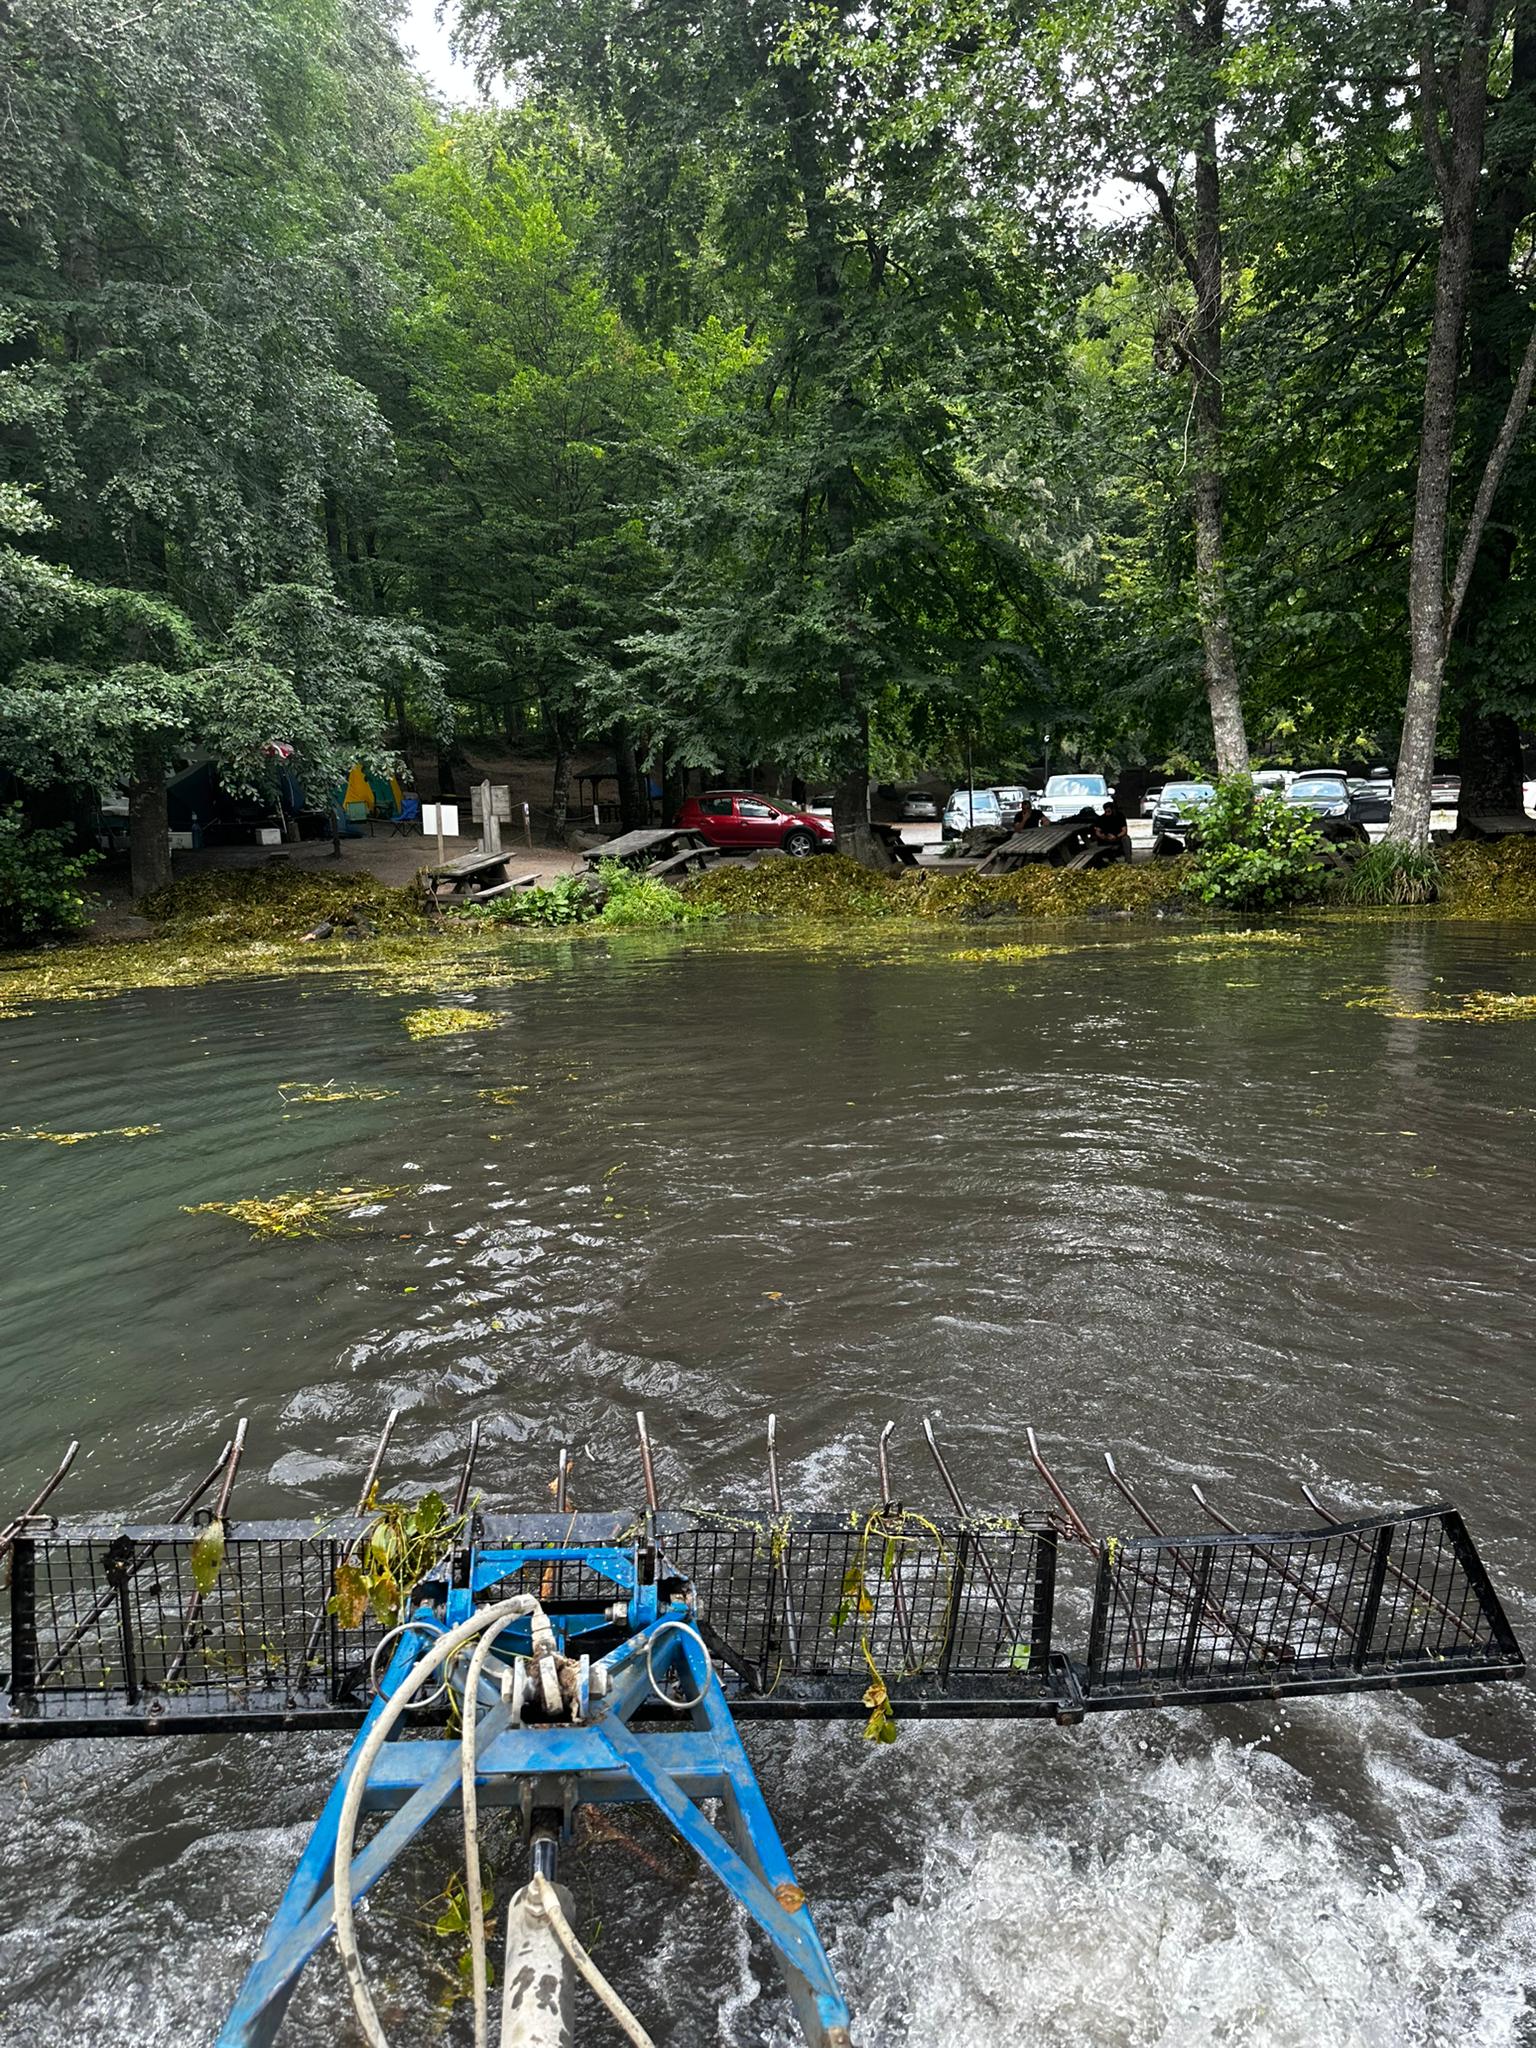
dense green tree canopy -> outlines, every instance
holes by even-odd
[[[516,81],[498,106],[435,108],[398,53],[390,0],[229,0],[126,12],[101,0],[17,0],[0,21],[9,96],[0,167],[0,720],[7,767],[27,785],[128,778],[149,821],[169,754],[204,749],[237,787],[258,784],[281,741],[316,777],[457,720],[548,756],[557,829],[575,749],[606,746],[629,774],[753,773],[834,783],[839,831],[860,852],[869,772],[957,769],[968,747],[996,773],[1041,766],[1047,749],[1103,764],[1395,757],[1407,702],[1417,773],[1438,738],[1503,803],[1531,715],[1530,272],[1536,193],[1536,1],[1070,0],[1038,8],[901,0],[841,11],[803,0],[464,0],[453,20],[485,74]]]

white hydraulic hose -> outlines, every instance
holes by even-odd
[[[568,1922],[559,1901],[557,1889],[540,1871],[531,1877],[527,1890],[538,1910],[544,1914],[568,1957],[634,2048],[656,2048],[651,2036],[596,1966]],[[502,2039],[509,2038],[512,1986],[510,1968],[504,1974]],[[515,1917],[508,1913],[508,1953],[510,1957]]]
[[[471,1949],[475,2048],[488,2048],[488,1974],[478,1829],[477,1775],[478,1753],[478,1720],[475,1711],[485,1664],[497,1641],[500,1627],[484,1629],[474,1651],[464,1686],[461,1716],[461,1781],[466,1885]],[[532,1595],[521,1596],[533,1618],[535,1648],[541,1635],[549,1632],[542,1609]]]
[[[357,1946],[351,1887],[351,1872],[355,1833],[367,1780],[373,1764],[397,1721],[430,1675],[470,1641],[532,1611],[538,1604],[532,1595],[522,1594],[483,1609],[435,1640],[393,1692],[373,1726],[347,1782],[333,1862],[333,1893],[336,1944],[360,2027],[369,2048],[390,2048],[366,1982]]]

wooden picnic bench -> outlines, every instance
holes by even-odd
[[[429,868],[424,873],[423,884],[428,903],[434,907],[486,902],[520,889],[534,887],[538,874],[531,873],[513,878],[508,873],[510,857],[507,853],[478,851]]]
[[[645,871],[648,876],[663,879],[693,871],[701,871],[719,859],[719,850],[706,844],[701,846],[689,846],[647,864]]]
[[[1013,834],[981,862],[980,872],[992,874],[1009,873],[1026,864],[1044,863],[1060,867],[1086,867],[1094,864],[1093,859],[1082,859],[1084,851],[1096,856],[1106,849],[1091,841],[1092,823],[1084,820],[1069,821],[1029,828]]]
[[[684,852],[706,860],[714,857],[717,852],[701,834],[689,828],[663,827],[631,831],[585,853],[584,859],[588,868],[595,868],[605,861],[614,860],[628,866],[643,867],[650,873],[657,873],[657,863],[673,860]]]

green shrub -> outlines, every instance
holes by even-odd
[[[1338,891],[1345,902],[1361,906],[1413,905],[1434,902],[1441,891],[1442,873],[1439,860],[1433,849],[1412,847],[1385,840],[1369,849],[1342,879]]]
[[[1199,813],[1198,840],[1184,885],[1187,892],[1209,907],[1244,911],[1281,908],[1320,897],[1326,887],[1326,872],[1318,858],[1323,842],[1318,827],[1309,814],[1289,806],[1279,794],[1257,792],[1248,775],[1222,778],[1212,801]]]
[[[584,874],[572,873],[558,877],[548,885],[517,892],[475,909],[474,915],[485,921],[544,927],[557,927],[589,922],[598,915],[598,905]]]
[[[29,827],[18,804],[0,808],[0,947],[22,947],[39,939],[81,931],[90,921],[86,901],[78,886],[98,857],[93,853],[74,855],[67,851],[72,834],[67,830]]]
[[[711,920],[722,914],[710,904],[685,897],[660,879],[639,873],[616,862],[602,862],[597,875],[607,894],[597,922],[608,929],[660,928]]]

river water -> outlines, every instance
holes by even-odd
[[[582,1445],[581,1504],[626,1505],[638,1496],[631,1413],[647,1409],[665,1498],[764,1505],[763,1426],[776,1409],[791,1507],[868,1506],[880,1424],[895,1419],[899,1494],[937,1506],[918,1425],[931,1412],[976,1503],[1038,1506],[1020,1452],[1030,1422],[1105,1527],[1123,1528],[1098,1462],[1109,1446],[1175,1526],[1200,1527],[1191,1478],[1251,1527],[1303,1521],[1298,1476],[1356,1512],[1449,1499],[1463,1507],[1519,1633],[1536,1636],[1536,1535],[1532,1523],[1536,1023],[1451,1023],[1347,1005],[1360,986],[1421,1012],[1471,990],[1536,990],[1530,930],[1362,925],[1274,945],[1093,927],[1041,958],[950,935],[797,952],[762,941],[622,939],[529,949],[536,977],[462,998],[497,1015],[495,1031],[412,1041],[401,1015],[431,1000],[337,979],[253,982],[63,1006],[0,1023],[0,1127],[161,1126],[144,1138],[0,1145],[0,1498],[18,1503],[72,1432],[87,1446],[60,1507],[165,1510],[209,1462],[237,1409],[252,1425],[236,1510],[252,1517],[347,1506],[389,1405],[405,1409],[389,1469],[401,1484],[450,1483],[469,1419],[485,1428],[478,1486],[499,1505],[543,1506],[560,1441]],[[867,1747],[852,1725],[749,1730],[748,1741],[868,2044],[1245,2044],[1247,2048],[1536,2042],[1535,1716],[1520,1684],[1040,1725],[909,1726],[893,1750]],[[7,1746],[0,1754],[0,2042],[7,2048],[209,2040],[340,1758],[340,1737]],[[795,2038],[765,1957],[658,1826],[629,1821],[566,1860],[585,1931],[659,2042],[753,2047]],[[446,1947],[420,1927],[457,1858],[448,1828],[368,1914],[398,2040],[466,2040],[465,2014],[433,2007]],[[186,1205],[343,1183],[405,1190],[331,1239],[269,1240]],[[333,1958],[313,1966],[283,2040],[355,2040]],[[372,1101],[297,1104],[279,1091],[293,1081],[393,1091]]]

